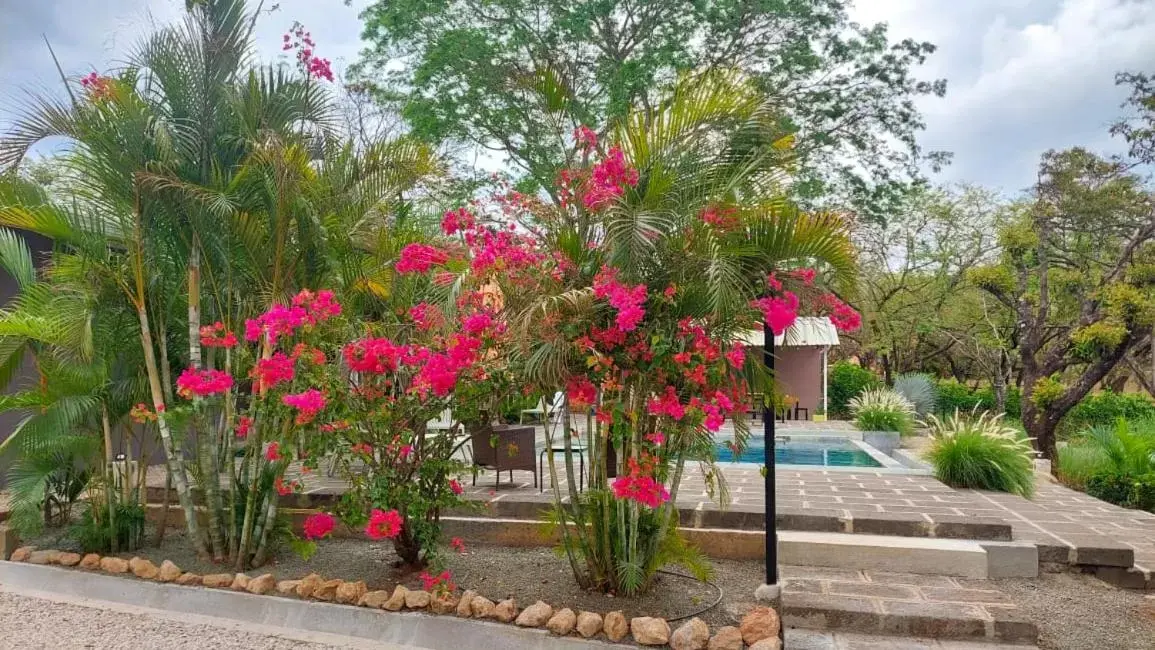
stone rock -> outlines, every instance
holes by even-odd
[[[680,626],[672,633],[669,643],[673,650],[706,650],[710,639],[709,626],[699,618],[695,617]]]
[[[90,553],[83,557],[79,565],[81,569],[95,570],[100,568],[101,555]]]
[[[384,603],[383,608],[389,611],[399,611],[405,606],[406,594],[408,590],[404,585],[397,584],[390,598]]]
[[[301,580],[285,580],[277,582],[276,586],[276,590],[278,594],[286,596],[293,596],[297,594],[297,589],[301,582]]]
[[[570,608],[563,608],[555,613],[547,622],[545,627],[552,633],[561,636],[566,636],[572,632],[576,624],[576,615]]]
[[[337,589],[335,597],[336,602],[346,604],[356,604],[367,591],[366,585],[364,581],[359,581],[355,582],[343,582]]]
[[[320,583],[312,593],[312,598],[326,602],[332,602],[335,598],[337,590],[344,582],[339,579],[332,579]]]
[[[130,569],[135,576],[139,578],[150,580],[156,579],[159,575],[159,569],[154,563],[149,560],[137,557],[133,557],[129,562]]]
[[[65,552],[60,554],[59,559],[59,564],[62,566],[69,566],[69,567],[78,565],[81,561],[81,557],[78,553]]]
[[[26,560],[28,563],[41,565],[58,564],[61,552],[57,550],[38,550],[32,552]]]
[[[456,615],[459,617],[468,618],[472,615],[471,606],[472,600],[477,597],[477,593],[472,590],[466,590],[459,599],[456,609]]]
[[[172,582],[181,576],[182,572],[180,568],[172,562],[166,559],[162,563],[159,569],[158,580],[162,582]]]
[[[247,574],[241,573],[236,573],[230,587],[232,590],[239,591],[247,591],[251,579]]]
[[[388,600],[390,595],[389,592],[383,590],[367,591],[357,603],[360,606],[372,608],[381,609]]]
[[[276,587],[276,579],[274,575],[269,572],[249,581],[247,588],[247,592],[257,595],[264,595],[269,593]]]
[[[431,594],[423,590],[410,590],[405,593],[404,599],[406,608],[413,609],[423,609],[428,607],[431,601]]]
[[[782,650],[783,646],[781,640],[776,637],[772,637],[770,638],[764,639],[757,642],[750,646],[748,650]]]
[[[10,561],[15,562],[23,562],[27,561],[30,555],[36,550],[36,546],[24,546],[16,549],[9,558]]]
[[[470,607],[473,618],[493,618],[496,607],[494,603],[486,598],[481,596],[476,596],[471,603]]]
[[[742,619],[739,627],[743,640],[748,645],[752,645],[758,641],[768,638],[777,638],[780,628],[780,620],[776,611],[769,607],[759,606],[750,610]]]
[[[317,588],[323,582],[320,576],[316,573],[312,573],[299,581],[295,591],[296,595],[300,598],[309,598]]]
[[[518,615],[518,609],[515,600],[511,598],[498,602],[495,607],[494,614],[495,619],[503,623],[511,623]]]
[[[175,581],[176,584],[184,586],[197,586],[202,584],[203,579],[201,575],[189,572],[184,572]]]
[[[103,557],[100,561],[100,567],[102,571],[109,573],[127,573],[129,570],[129,562],[123,559],[115,557]]]
[[[524,627],[540,627],[546,624],[553,615],[553,610],[550,605],[540,600],[523,610],[520,615],[516,618],[515,624]]]
[[[222,574],[209,574],[202,577],[202,584],[207,587],[214,588],[227,588],[231,586],[235,580],[235,576],[232,574],[220,573]]]
[[[743,644],[741,633],[738,627],[726,626],[719,629],[715,635],[708,643],[707,650],[742,650]]]
[[[444,595],[432,597],[429,608],[433,613],[441,615],[451,614],[455,612],[458,605],[458,598],[451,594],[444,594]]]
[[[670,629],[666,619],[650,617],[635,617],[630,620],[630,631],[634,639],[638,644],[656,646],[668,643],[670,636]]]
[[[584,638],[591,638],[601,631],[603,624],[602,616],[596,613],[583,611],[578,614],[575,627],[576,631]]]
[[[629,631],[628,625],[623,613],[620,611],[611,611],[604,617],[603,629],[607,637],[612,641],[616,642],[621,640],[626,636]]]

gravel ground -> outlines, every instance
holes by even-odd
[[[1071,573],[1042,574],[1038,579],[999,580],[994,582],[995,586],[1006,593],[1040,627],[1039,647],[1046,650],[1086,650],[1090,649],[1149,650],[1155,647],[1155,598],[1145,596],[1142,592],[1117,589],[1091,576]],[[979,586],[973,582],[968,586]]]
[[[222,650],[333,650],[338,646],[300,642],[289,639],[208,625],[187,624],[159,617],[60,603],[0,592],[0,648],[69,650],[84,648],[98,648],[102,650],[156,649],[177,650],[207,649]]]

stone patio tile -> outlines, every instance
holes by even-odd
[[[845,650],[937,650],[942,646],[933,640],[923,640],[863,635],[837,634],[838,648]]]
[[[1038,639],[1038,630],[1037,626],[1026,613],[1016,607],[1011,606],[1001,607],[987,604],[984,608],[994,621],[994,638],[1000,641],[1036,643]]]
[[[919,598],[918,591],[914,586],[887,584],[872,582],[851,582],[829,581],[826,586],[826,593],[851,596],[861,596],[886,599],[915,600]]]
[[[958,584],[953,577],[945,576],[913,574],[871,571],[864,572],[868,580],[879,583],[907,585],[922,587],[944,587],[957,588]]]
[[[782,578],[783,585],[782,587],[784,591],[808,593],[826,593],[826,586],[830,581],[807,578]],[[859,584],[857,583],[845,583],[848,584]]]
[[[1063,536],[1063,539],[1074,546],[1073,563],[1081,565],[1127,567],[1133,566],[1134,560],[1134,551],[1131,547],[1105,536]]]
[[[952,603],[911,602],[903,601],[880,601],[884,611],[887,615],[883,618],[881,632],[893,634],[903,634],[936,638],[968,638],[981,637],[986,634],[987,613],[977,606]]]
[[[869,630],[876,629],[881,614],[878,600],[869,598],[808,593],[786,592],[783,596],[782,612],[785,625],[790,626],[823,629],[836,629]]]
[[[784,565],[780,569],[780,575],[786,578],[799,578],[819,580],[852,581],[865,581],[862,572],[855,570],[834,568]]]
[[[1012,537],[1012,530],[1010,525],[1000,518],[957,515],[940,515],[932,516],[934,523],[934,533],[936,537],[958,539],[976,539],[1002,541],[1010,541]]]
[[[929,522],[916,513],[899,513],[880,512],[870,514],[854,516],[852,522],[853,532],[863,534],[891,535],[900,536],[927,536],[930,529]]]
[[[921,587],[921,592],[925,600],[935,602],[975,603],[1006,604],[1012,602],[1001,592],[992,590],[970,589],[954,587]]]

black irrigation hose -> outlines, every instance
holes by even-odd
[[[718,585],[708,580],[703,580],[687,575],[675,572],[664,570],[658,570],[657,573],[689,579],[708,585],[718,591],[717,599],[709,605],[701,609],[691,613],[676,617],[666,618],[667,622],[673,622],[695,617],[712,609],[720,603],[723,597],[723,591]]]

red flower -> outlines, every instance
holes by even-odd
[[[383,511],[375,508],[371,511],[368,523],[365,530],[366,535],[373,539],[392,539],[396,537],[400,534],[402,526],[402,520],[400,514],[395,510]]]
[[[242,438],[246,437],[250,432],[253,422],[252,418],[245,416],[239,417],[237,425],[235,429],[235,433],[237,437]]]
[[[567,383],[566,388],[566,392],[570,405],[576,408],[582,408],[587,407],[595,403],[597,398],[597,390],[595,385],[590,381],[588,377],[582,376],[571,378]]]
[[[308,540],[321,539],[328,536],[334,528],[336,522],[334,517],[328,513],[320,512],[311,515],[305,520],[303,528],[305,536]]]
[[[238,339],[234,333],[226,330],[222,322],[218,321],[212,325],[202,326],[200,329],[200,340],[201,344],[207,347],[213,347],[230,348],[235,347],[238,343]]]
[[[268,461],[275,462],[282,460],[279,450],[279,443],[274,441],[269,443],[265,450],[265,456]]]
[[[450,547],[459,553],[463,554],[466,552],[465,545],[461,537],[453,537],[450,542]]]
[[[411,243],[404,247],[400,253],[395,269],[398,273],[404,274],[411,273],[426,273],[430,267],[444,264],[448,259],[448,254],[433,246],[417,243]]]
[[[451,479],[449,482],[449,486],[454,495],[461,495],[464,490],[460,483],[455,479]]]
[[[282,352],[278,352],[269,358],[259,360],[249,375],[256,381],[255,391],[271,388],[281,383],[292,381],[294,377],[294,359],[287,356]]]
[[[199,370],[192,368],[186,368],[177,380],[178,394],[188,399],[195,397],[204,397],[228,391],[233,386],[233,377],[226,372],[218,370]]]

